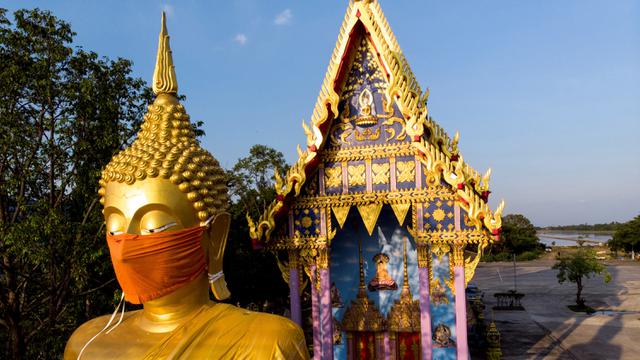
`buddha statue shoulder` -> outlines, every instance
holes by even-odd
[[[209,287],[217,300],[224,300],[230,296],[222,270],[222,260],[231,218],[225,211],[228,201],[223,171],[212,155],[200,147],[184,108],[178,101],[176,77],[163,13],[158,53],[153,85],[156,98],[145,116],[141,129],[132,145],[115,156],[102,173],[99,192],[104,209],[108,245],[116,276],[123,292],[123,297],[114,314],[95,318],[81,325],[72,335],[65,348],[64,359],[307,359],[308,355],[302,330],[293,322],[283,317],[251,311],[210,300]],[[125,311],[126,302],[143,305],[143,310]]]

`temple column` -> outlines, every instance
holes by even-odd
[[[428,246],[418,246],[417,249],[419,282],[420,286],[419,290],[420,312],[421,347],[421,360],[431,360],[432,356],[432,330],[430,310],[430,278],[429,274],[430,258],[430,250]]]
[[[322,332],[322,349],[323,359],[333,359],[333,320],[331,298],[331,287],[329,263],[329,248],[325,248],[319,250],[318,264],[320,280],[320,313]]]
[[[457,359],[462,360],[469,359],[469,355],[467,333],[467,323],[465,283],[464,256],[464,245],[460,244],[453,244],[454,276],[455,302],[456,317]]]
[[[302,320],[300,298],[300,281],[298,259],[298,254],[296,250],[289,250],[289,276],[290,298],[290,304],[291,320],[297,324],[302,327]]]
[[[318,277],[316,264],[312,263],[310,266],[311,280],[312,313],[313,341],[313,360],[321,360],[322,358],[321,327],[320,316],[320,297],[319,292],[317,287],[318,281]]]
[[[383,337],[383,344],[384,354],[383,358],[387,360],[393,359],[392,358],[390,350],[390,341],[389,332],[387,331],[385,331]]]

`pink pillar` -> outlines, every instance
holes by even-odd
[[[330,288],[330,272],[328,267],[320,270],[320,281],[321,287],[320,302],[322,334],[322,359],[333,359],[333,321]]]
[[[455,306],[456,312],[456,331],[457,353],[457,360],[465,360],[469,359],[469,354],[467,336],[467,325],[466,302],[464,270],[464,266],[455,266],[454,269]]]
[[[300,301],[300,285],[299,272],[297,268],[290,268],[289,271],[290,302],[291,320],[300,326],[302,326],[301,306]]]
[[[420,318],[421,340],[422,360],[431,360],[432,356],[432,329],[430,313],[430,296],[429,271],[428,267],[418,267],[420,290],[419,288],[420,311]]]
[[[312,311],[313,342],[313,348],[314,360],[321,360],[322,356],[321,334],[320,317],[320,301],[318,292],[315,284],[317,283],[316,274],[316,264],[310,264],[311,282]]]
[[[392,359],[390,349],[390,344],[389,333],[385,331],[383,341],[384,354],[383,358],[387,360],[388,360]]]

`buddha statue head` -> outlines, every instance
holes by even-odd
[[[99,192],[104,209],[108,242],[118,279],[128,301],[143,302],[163,295],[187,283],[207,268],[213,294],[219,299],[226,299],[229,295],[222,272],[222,259],[229,227],[229,215],[225,212],[228,202],[224,172],[214,157],[200,146],[185,110],[177,98],[177,82],[163,13],[156,66],[154,71],[153,90],[157,98],[149,107],[137,137],[131,145],[114,156],[102,173]],[[181,282],[155,286],[163,288],[141,297],[129,298],[128,288],[135,288],[133,276],[143,279],[149,276],[142,271],[134,258],[140,259],[139,254],[155,253],[160,253],[144,260],[153,273],[163,272],[162,266],[169,273],[180,261],[184,267],[191,267],[186,274],[165,274],[158,277],[181,277]]]

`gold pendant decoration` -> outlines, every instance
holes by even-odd
[[[396,204],[391,204],[391,206],[400,226],[402,226],[403,225],[406,218],[407,213],[411,206],[411,203],[400,203]]]
[[[383,205],[382,203],[374,203],[370,204],[357,206],[359,211],[366,228],[370,236],[371,236],[375,228],[375,226]]]
[[[332,207],[332,210],[341,229],[343,227],[349,212],[350,208],[350,206],[341,206],[339,207]]]

